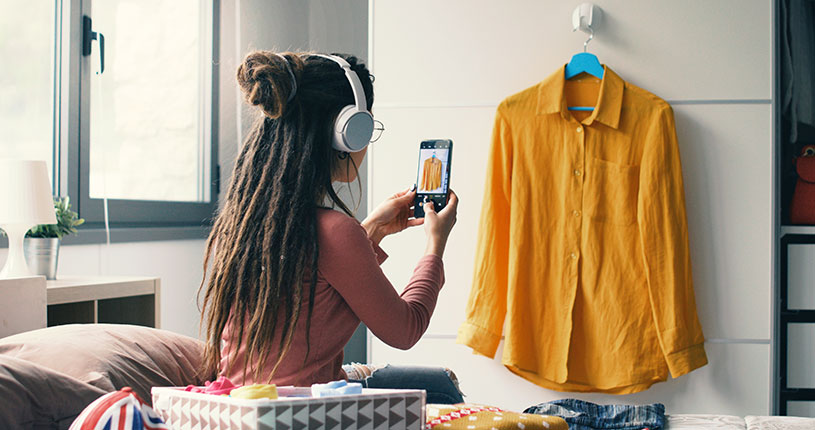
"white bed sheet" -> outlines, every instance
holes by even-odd
[[[815,418],[768,416],[753,416],[741,417],[729,415],[684,414],[667,415],[666,430],[815,430]]]

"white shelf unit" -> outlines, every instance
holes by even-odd
[[[47,326],[77,323],[111,323],[143,325],[156,328],[160,328],[160,279],[152,277],[76,277],[47,281]]]

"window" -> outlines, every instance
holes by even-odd
[[[218,1],[210,0],[82,0],[81,15],[91,17],[91,32],[86,30],[83,39],[91,40],[96,35],[89,55],[82,56],[79,65],[79,105],[78,170],[70,187],[79,195],[80,213],[91,225],[101,225],[107,212],[111,224],[123,226],[177,226],[202,225],[213,216],[217,196],[216,135],[213,131],[217,123],[214,92],[217,51],[214,27]]]
[[[197,202],[210,202],[208,133],[211,84],[207,66],[211,64],[211,26],[209,1],[195,0],[106,0],[94,2],[92,12],[93,28],[105,36],[105,71],[100,74],[99,50],[94,50],[91,60],[89,193],[91,198]]]
[[[0,15],[0,58],[4,59],[5,66],[0,68],[0,146],[2,157],[45,160],[53,169],[54,146],[55,54],[55,1],[8,1],[3,3],[3,11]]]
[[[86,228],[103,227],[107,212],[111,227],[200,227],[208,223],[216,207],[218,174],[217,159],[217,63],[218,0],[39,0],[35,1],[3,1],[0,16],[0,58],[7,60],[0,73],[0,157],[45,159],[51,167],[55,195],[69,195],[75,210],[86,220]]]

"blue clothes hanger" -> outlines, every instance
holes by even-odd
[[[593,38],[593,30],[590,29],[591,32],[589,38],[584,44],[584,52],[575,54],[565,68],[565,79],[570,79],[584,72],[596,77],[602,80],[604,75],[604,69],[595,55],[587,52],[587,45]],[[567,108],[570,110],[581,111],[593,111],[595,107],[586,107],[576,106]]]

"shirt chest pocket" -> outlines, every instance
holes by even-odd
[[[637,220],[637,198],[639,182],[639,166],[625,165],[611,162],[592,157],[588,160],[586,180],[586,187],[583,198],[585,208],[593,220],[616,224],[627,225],[635,224]]]

